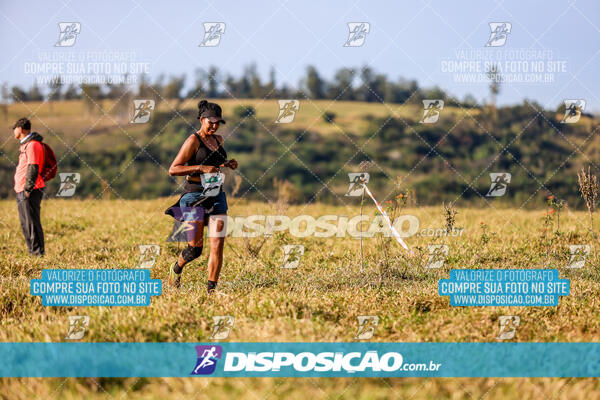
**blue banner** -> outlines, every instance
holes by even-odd
[[[450,271],[450,279],[441,279],[438,286],[439,296],[450,296],[450,305],[455,306],[559,306],[559,296],[567,296],[570,292],[570,281],[566,279],[559,279],[558,270],[550,269],[454,269]]]
[[[159,296],[162,292],[162,281],[158,279],[151,279],[149,269],[43,269],[41,279],[31,279],[30,284],[30,294],[34,296],[41,296],[43,306],[149,306],[151,302],[151,296]]]
[[[345,343],[296,343],[0,343],[0,377],[188,377],[192,376],[219,377],[600,377],[600,343]]]

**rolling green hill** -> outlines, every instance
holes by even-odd
[[[388,198],[393,190],[410,191],[419,205],[458,200],[475,205],[487,206],[492,202],[528,207],[541,204],[548,194],[566,200],[573,207],[582,206],[576,183],[576,172],[588,164],[597,175],[600,144],[597,135],[598,121],[586,115],[576,124],[560,124],[561,114],[542,110],[538,105],[526,103],[497,109],[445,107],[437,124],[421,124],[422,108],[414,104],[404,105],[322,100],[302,100],[294,121],[288,124],[275,124],[278,111],[277,100],[245,99],[241,100],[219,99],[228,122],[219,131],[225,136],[227,150],[241,165],[236,173],[228,173],[226,188],[238,196],[271,201],[277,196],[274,180],[286,183],[292,202],[320,201],[337,202],[347,189],[347,173],[357,171],[361,161],[370,161],[371,186],[381,200]],[[176,194],[182,179],[169,177],[167,170],[181,144],[197,125],[195,100],[163,101],[157,107],[148,124],[131,124],[127,112],[119,110],[111,100],[103,100],[91,111],[80,100],[22,103],[9,106],[5,122],[7,126],[20,116],[29,115],[34,125],[55,150],[60,161],[60,172],[80,172],[82,179],[75,196],[86,198],[152,198]],[[0,197],[12,197],[12,176],[17,157],[17,143],[7,134],[0,163],[0,173],[5,184],[0,187]],[[513,175],[506,195],[500,199],[484,198],[490,185],[489,172],[508,172]],[[58,178],[49,185],[48,194],[54,195],[58,187]]]

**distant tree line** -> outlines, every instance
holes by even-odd
[[[42,88],[35,83],[27,89],[17,85],[8,88],[5,83],[2,87],[3,104],[12,101],[18,102],[81,99],[85,100],[120,99],[124,97],[152,98],[157,102],[163,99],[216,98],[260,98],[273,99],[290,98],[319,100],[323,99],[349,101],[400,103],[410,102],[419,103],[423,99],[442,99],[449,105],[477,106],[477,101],[473,96],[467,95],[461,100],[454,98],[438,87],[428,88],[421,88],[416,81],[401,78],[394,80],[366,66],[359,68],[339,68],[329,81],[313,66],[307,66],[304,74],[296,87],[290,87],[286,83],[278,84],[275,71],[272,67],[267,80],[261,78],[254,63],[244,67],[242,74],[238,77],[221,72],[216,66],[196,69],[190,78],[186,75],[169,76],[160,75],[152,82],[143,74],[135,88],[122,84],[94,85],[88,84],[64,86],[59,76],[52,80],[48,87]]]

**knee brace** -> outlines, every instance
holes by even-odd
[[[183,250],[181,254],[183,259],[188,263],[199,257],[202,254],[203,246],[195,247],[196,246],[191,246],[188,244],[187,248]]]

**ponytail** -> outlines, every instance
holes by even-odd
[[[198,104],[199,113],[198,115],[198,119],[200,119],[201,114],[206,110],[208,109],[208,104],[209,104],[207,100],[201,100]]]
[[[209,116],[212,117],[216,117],[220,118],[222,123],[226,122],[221,118],[222,114],[222,109],[218,104],[210,102],[206,100],[201,100],[198,104],[198,119],[204,116],[205,117]]]

